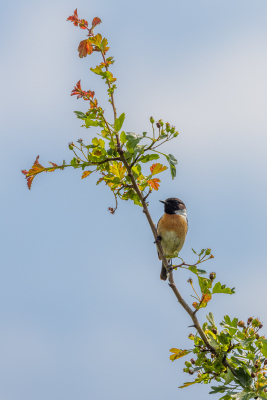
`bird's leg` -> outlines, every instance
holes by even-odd
[[[162,237],[161,236],[157,236],[155,242],[154,240],[154,244],[161,241],[162,239]]]

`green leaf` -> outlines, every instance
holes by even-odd
[[[176,175],[176,168],[175,166],[178,162],[172,154],[169,154],[164,156],[166,157],[168,162],[169,162],[171,173],[172,178],[173,180]]]
[[[212,326],[215,326],[215,323],[213,314],[210,312],[206,317],[209,322]]]
[[[174,348],[173,348],[169,350],[171,351],[169,352],[175,353],[170,356],[170,360],[173,361],[182,357],[190,353],[192,351],[188,350],[182,350]]]
[[[74,111],[74,112],[77,116],[77,118],[83,119],[87,117],[86,114],[85,114],[82,112],[78,111]]]
[[[210,279],[198,276],[198,280],[200,288],[202,293],[209,293],[209,290],[207,289],[211,288],[211,281]]]
[[[125,119],[125,113],[122,113],[120,116],[120,117],[115,120],[114,128],[118,133],[121,130],[123,123]]]
[[[231,294],[235,293],[234,291],[234,287],[233,289],[227,288],[222,288],[221,284],[222,283],[218,282],[214,285],[212,293],[215,294],[213,293],[218,293]]]
[[[248,387],[252,384],[253,380],[249,374],[244,368],[240,367],[239,368],[235,370],[236,377],[240,383],[242,387]]]
[[[258,341],[257,343],[256,341],[256,346],[259,347],[258,344],[259,343],[260,343],[264,346],[259,348],[261,349],[260,350],[264,357],[267,357],[267,339],[260,338]]]
[[[225,378],[225,382],[224,384],[226,385],[230,383],[234,378],[234,376],[229,368],[227,368],[227,375],[226,373],[224,380]]]
[[[100,126],[100,121],[94,120],[88,117],[87,119],[86,117],[85,121],[84,119],[86,128],[91,128],[89,127],[93,126],[95,127]]]
[[[146,154],[148,155],[141,156],[138,161],[144,163],[146,163],[150,161],[155,160],[160,158],[158,154]]]
[[[124,144],[124,142],[125,144],[127,140],[126,135],[124,131],[122,131],[120,137],[120,142]]]

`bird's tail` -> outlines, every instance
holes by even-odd
[[[167,272],[165,267],[163,263],[162,262],[162,267],[160,275],[160,279],[166,281],[167,279]]]

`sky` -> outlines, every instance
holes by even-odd
[[[166,145],[165,151],[178,158],[177,177],[173,182],[168,171],[163,173],[160,190],[149,197],[149,208],[155,223],[164,212],[159,200],[177,196],[185,202],[188,211],[189,231],[181,256],[190,263],[196,261],[191,249],[211,248],[215,258],[205,265],[208,272],[215,271],[220,282],[236,289],[236,295],[216,295],[208,307],[197,314],[202,324],[208,312],[213,312],[217,325],[225,314],[245,320],[251,316],[258,317],[267,327],[266,288],[266,255],[267,193],[266,186],[267,74],[267,46],[266,1],[157,0],[113,1],[57,0],[41,2],[35,0],[11,1],[2,4],[1,41],[1,170],[1,248],[0,311],[1,325],[0,400],[92,400],[146,400],[208,398],[209,386],[178,389],[189,377],[182,372],[184,359],[170,363],[169,348],[190,348],[187,336],[192,331],[190,318],[179,305],[167,284],[159,280],[160,267],[151,232],[140,207],[121,201],[115,215],[108,214],[107,208],[114,205],[113,194],[104,186],[95,186],[96,177],[81,180],[81,171],[68,169],[38,176],[29,192],[20,169],[29,169],[38,154],[43,165],[50,161],[60,163],[73,157],[66,144],[80,138],[90,141],[91,131],[82,129],[73,111],[86,111],[86,103],[69,96],[76,82],[81,79],[83,88],[93,90],[111,118],[103,81],[89,71],[99,62],[98,54],[80,60],[77,50],[79,42],[85,38],[84,32],[65,20],[77,8],[80,17],[90,21],[96,16],[103,20],[97,31],[108,38],[115,61],[112,71],[117,78],[116,105],[119,113],[126,112],[125,130],[139,133],[150,129],[149,118],[162,119],[176,126],[180,133],[174,144]],[[179,271],[174,274],[177,286],[188,303],[192,301],[187,272]]]

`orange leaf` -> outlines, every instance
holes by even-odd
[[[150,170],[152,174],[153,175],[157,174],[166,170],[167,168],[168,167],[161,165],[163,164],[157,163],[153,164],[150,168]]]
[[[192,302],[194,303],[192,304],[195,309],[197,309],[199,305],[200,304],[196,302]]]
[[[88,39],[81,41],[78,47],[79,57],[82,58],[87,56],[87,54],[92,54],[93,50],[93,47]]]
[[[203,294],[202,297],[202,303],[208,303],[211,299],[212,298],[211,294],[207,293],[205,294]]]
[[[83,179],[90,175],[93,171],[84,171],[82,175],[81,179]]]
[[[162,182],[157,178],[153,178],[155,179],[151,179],[147,181],[147,182],[151,188],[157,191],[159,187],[159,183],[157,182]]]

